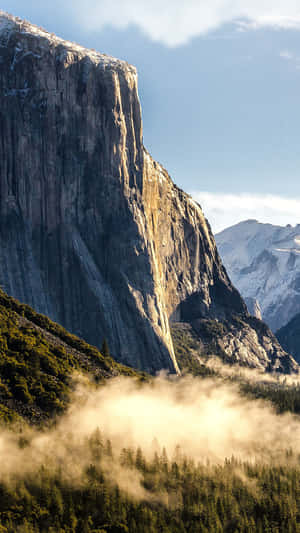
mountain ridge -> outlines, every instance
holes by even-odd
[[[263,224],[252,220],[242,222],[224,230],[215,236],[219,251],[230,276],[233,282],[240,291],[244,298],[251,298],[258,301],[262,313],[262,317],[274,331],[285,325],[300,309],[300,225],[277,226],[270,224]]]

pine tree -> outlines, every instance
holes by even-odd
[[[107,340],[105,339],[107,338],[104,338],[101,349],[101,354],[105,357],[110,357],[110,352]]]
[[[136,454],[136,458],[135,465],[136,463],[136,468],[142,471],[146,470],[145,469],[146,464],[142,451],[140,447],[138,447]]]

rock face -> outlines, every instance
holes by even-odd
[[[248,311],[250,314],[251,315],[261,320],[262,320],[261,308],[260,307],[258,300],[252,297],[245,297],[244,300],[246,304]]]
[[[206,361],[207,356],[216,355],[222,358],[224,362],[231,363],[236,363],[242,366],[246,366],[257,369],[261,371],[272,371],[288,373],[294,372],[299,373],[298,365],[292,357],[288,356],[268,327],[260,320],[252,316],[247,315],[241,316],[232,315],[230,320],[221,321],[199,318],[194,320],[190,323],[176,323],[172,324],[172,333],[174,337],[179,360],[182,354],[182,350],[178,353],[178,339],[189,334],[190,340],[187,344],[192,346],[191,353],[191,361],[195,353],[195,346],[197,356],[204,357],[202,363]],[[193,342],[197,334],[197,343]]]
[[[62,40],[36,27],[2,13],[0,19],[0,172],[0,283],[9,294],[27,303],[98,347],[106,337],[112,354],[120,361],[151,372],[164,368],[176,372],[177,368],[170,331],[170,320],[190,322],[200,317],[215,320],[229,320],[232,314],[247,315],[245,304],[229,280],[220,260],[212,234],[199,205],[173,184],[166,171],[152,159],[143,146],[141,112],[137,91],[136,69],[126,63]]]
[[[288,225],[284,227],[260,223],[255,220],[248,220],[231,227],[216,235],[216,240],[220,254],[232,281],[245,299],[251,298],[257,300],[260,306],[263,319],[274,332],[289,322],[293,316],[300,312],[300,224],[294,227]]]
[[[279,341],[285,350],[288,350],[299,364],[300,362],[300,313],[294,316],[292,320],[282,328],[277,331],[276,335]]]

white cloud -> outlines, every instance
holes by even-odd
[[[84,2],[76,0],[66,0],[65,6],[70,13],[74,13],[80,23],[92,30],[99,30],[108,25],[118,28],[124,28],[131,24],[135,24],[153,40],[162,42],[169,46],[175,46],[184,44],[194,37],[207,32],[227,22],[240,20],[239,29],[257,28],[267,26],[278,28],[300,28],[300,9],[299,0],[184,0],[123,0],[88,0]]]
[[[280,56],[282,59],[291,60],[294,58],[293,52],[292,54],[291,52],[287,50],[284,50],[280,52]]]
[[[243,220],[252,219],[256,219],[260,222],[282,225],[290,224],[295,225],[300,222],[300,198],[292,198],[270,195],[234,194],[222,194],[206,192],[192,192],[191,194],[200,204],[215,233],[224,229]]]

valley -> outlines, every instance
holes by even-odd
[[[136,68],[129,63],[63,39],[27,21],[0,11],[0,478],[0,533],[296,533],[300,531],[300,378],[298,284],[300,229],[245,221],[215,236],[199,204],[173,182],[166,169],[151,156],[144,145],[142,116]]]

